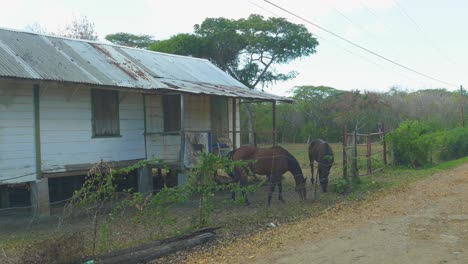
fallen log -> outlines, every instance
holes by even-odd
[[[87,263],[113,264],[122,263],[143,263],[175,252],[181,250],[186,249],[203,244],[211,240],[215,237],[214,230],[219,228],[208,228],[187,235],[171,238],[145,245],[135,247],[113,252],[108,254],[97,256],[84,262]]]

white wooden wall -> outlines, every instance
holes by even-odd
[[[58,84],[40,85],[40,103],[41,167],[43,172],[60,172],[65,171],[68,165],[92,164],[101,161],[118,161],[140,159],[145,159],[144,118],[143,100],[141,94],[137,93],[120,92],[120,137],[98,138],[92,138],[91,93],[91,89],[82,86],[78,89],[72,85]],[[36,179],[33,96],[33,88],[31,84],[22,85],[15,82],[0,81],[0,184],[7,183],[16,183],[32,181]],[[146,95],[146,110],[147,130],[149,134],[147,138],[147,150],[148,158],[154,157],[163,159],[170,162],[179,160],[180,150],[180,135],[162,136],[151,132],[163,132],[163,121],[162,96]],[[206,131],[211,129],[210,96],[185,95],[185,130]],[[232,131],[232,112],[231,100],[229,100],[229,126]],[[237,127],[240,123],[239,107],[237,107]],[[7,178],[18,177],[25,174],[29,176],[3,181]],[[239,134],[236,142],[240,142]]]
[[[33,89],[32,85],[20,85],[10,82],[1,81],[0,84],[0,184],[34,181],[36,178],[34,124],[33,97]],[[6,180],[10,178],[16,179]],[[24,177],[18,177],[25,175]]]
[[[120,137],[92,138],[92,122],[90,89],[82,88],[77,90],[73,87],[66,87],[59,84],[41,87],[40,106],[41,126],[42,170],[46,172],[52,172],[64,171],[67,165],[96,163],[101,160],[108,161],[118,161],[140,159],[145,159],[143,102],[142,95],[137,93],[119,92]]]

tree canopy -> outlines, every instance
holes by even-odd
[[[178,34],[166,40],[158,41],[149,46],[151,50],[203,58],[208,59],[245,85],[250,88],[254,88],[259,85],[264,86],[273,83],[290,79],[296,77],[296,71],[281,73],[275,69],[275,65],[287,63],[298,58],[311,55],[316,52],[318,42],[306,28],[302,25],[292,23],[283,18],[265,18],[260,15],[252,15],[247,18],[236,20],[224,18],[207,18],[200,24],[194,25],[194,34]]]
[[[118,33],[110,34],[105,36],[105,39],[115,44],[125,46],[139,48],[144,48],[144,49],[148,48],[151,44],[155,42],[155,41],[152,36],[148,35],[140,34],[142,35],[137,35],[129,33],[120,32]]]

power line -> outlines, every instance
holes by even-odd
[[[397,66],[419,75],[437,82],[441,83],[458,88],[458,85],[450,83],[423,73],[404,65],[386,57],[375,52],[369,49],[335,33],[319,25],[288,10],[268,0],[262,0],[265,2],[285,12],[318,28],[344,41],[375,56],[380,58]]]
[[[388,68],[386,69],[383,65],[376,62],[351,50],[346,48],[343,46],[331,41],[332,40],[323,37],[314,32],[313,33],[314,36],[321,40],[327,41],[331,44],[344,51],[360,59],[376,66],[380,68],[380,69],[388,70]],[[250,0],[249,1],[249,3],[270,14],[276,17],[280,17],[277,13],[273,12],[267,8],[260,5]],[[409,80],[413,80],[414,82],[414,79],[407,75],[402,73],[403,72],[398,72],[393,69],[390,69],[395,73],[403,76]]]
[[[412,18],[409,14],[397,0],[393,0],[393,1],[397,7],[400,13],[409,20],[410,20],[420,34],[422,35],[426,42],[430,42],[429,43],[434,50],[442,57],[451,64],[455,66],[456,66],[456,63],[450,58],[436,45],[434,41],[431,41],[425,32],[422,28],[416,21],[416,20]]]

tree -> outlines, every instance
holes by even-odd
[[[86,16],[83,16],[79,17],[74,17],[72,21],[69,25],[66,26],[65,31],[58,34],[59,35],[66,37],[78,39],[91,40],[97,40],[98,38],[97,34],[95,30],[95,26],[93,22],[89,21],[87,17]]]
[[[264,86],[279,81],[287,80],[296,77],[296,72],[279,73],[274,69],[275,65],[287,63],[295,59],[313,54],[318,42],[304,26],[292,23],[283,18],[265,18],[260,15],[252,15],[245,19],[234,20],[223,18],[207,18],[200,24],[194,25],[194,34],[178,34],[166,40],[160,41],[150,46],[150,50],[172,53],[182,55],[189,55],[208,59],[248,87],[253,89],[259,85]]]
[[[305,26],[292,23],[283,18],[265,18],[260,15],[251,15],[246,19],[235,20],[223,18],[207,18],[200,24],[194,25],[194,34],[176,35],[169,39],[152,45],[150,49],[155,51],[170,52],[182,55],[189,55],[208,59],[249,88],[253,89],[259,86],[264,87],[277,82],[292,79],[298,74],[294,71],[283,73],[277,71],[274,66],[287,63],[293,60],[315,53],[318,42],[312,35]],[[249,130],[253,130],[251,111],[248,108]],[[175,46],[177,49],[171,48]],[[250,142],[252,143],[252,136]]]
[[[105,36],[105,39],[115,44],[124,46],[147,49],[151,44],[155,42],[155,41],[152,36],[143,34],[141,35],[130,34],[130,33],[119,32],[119,33],[110,34]]]
[[[149,47],[150,50],[186,56],[205,57],[201,51],[203,45],[201,38],[192,34],[188,34],[182,33],[183,34],[178,34],[166,40],[158,41],[153,42]]]
[[[332,130],[337,126],[333,121],[333,118],[336,114],[336,110],[335,106],[340,97],[344,92],[331,87],[323,86],[299,86],[292,89],[293,97],[296,102],[296,107],[299,112],[303,113],[307,124],[301,128],[303,136],[310,136],[314,138],[324,138],[329,140],[336,137],[336,132]]]

